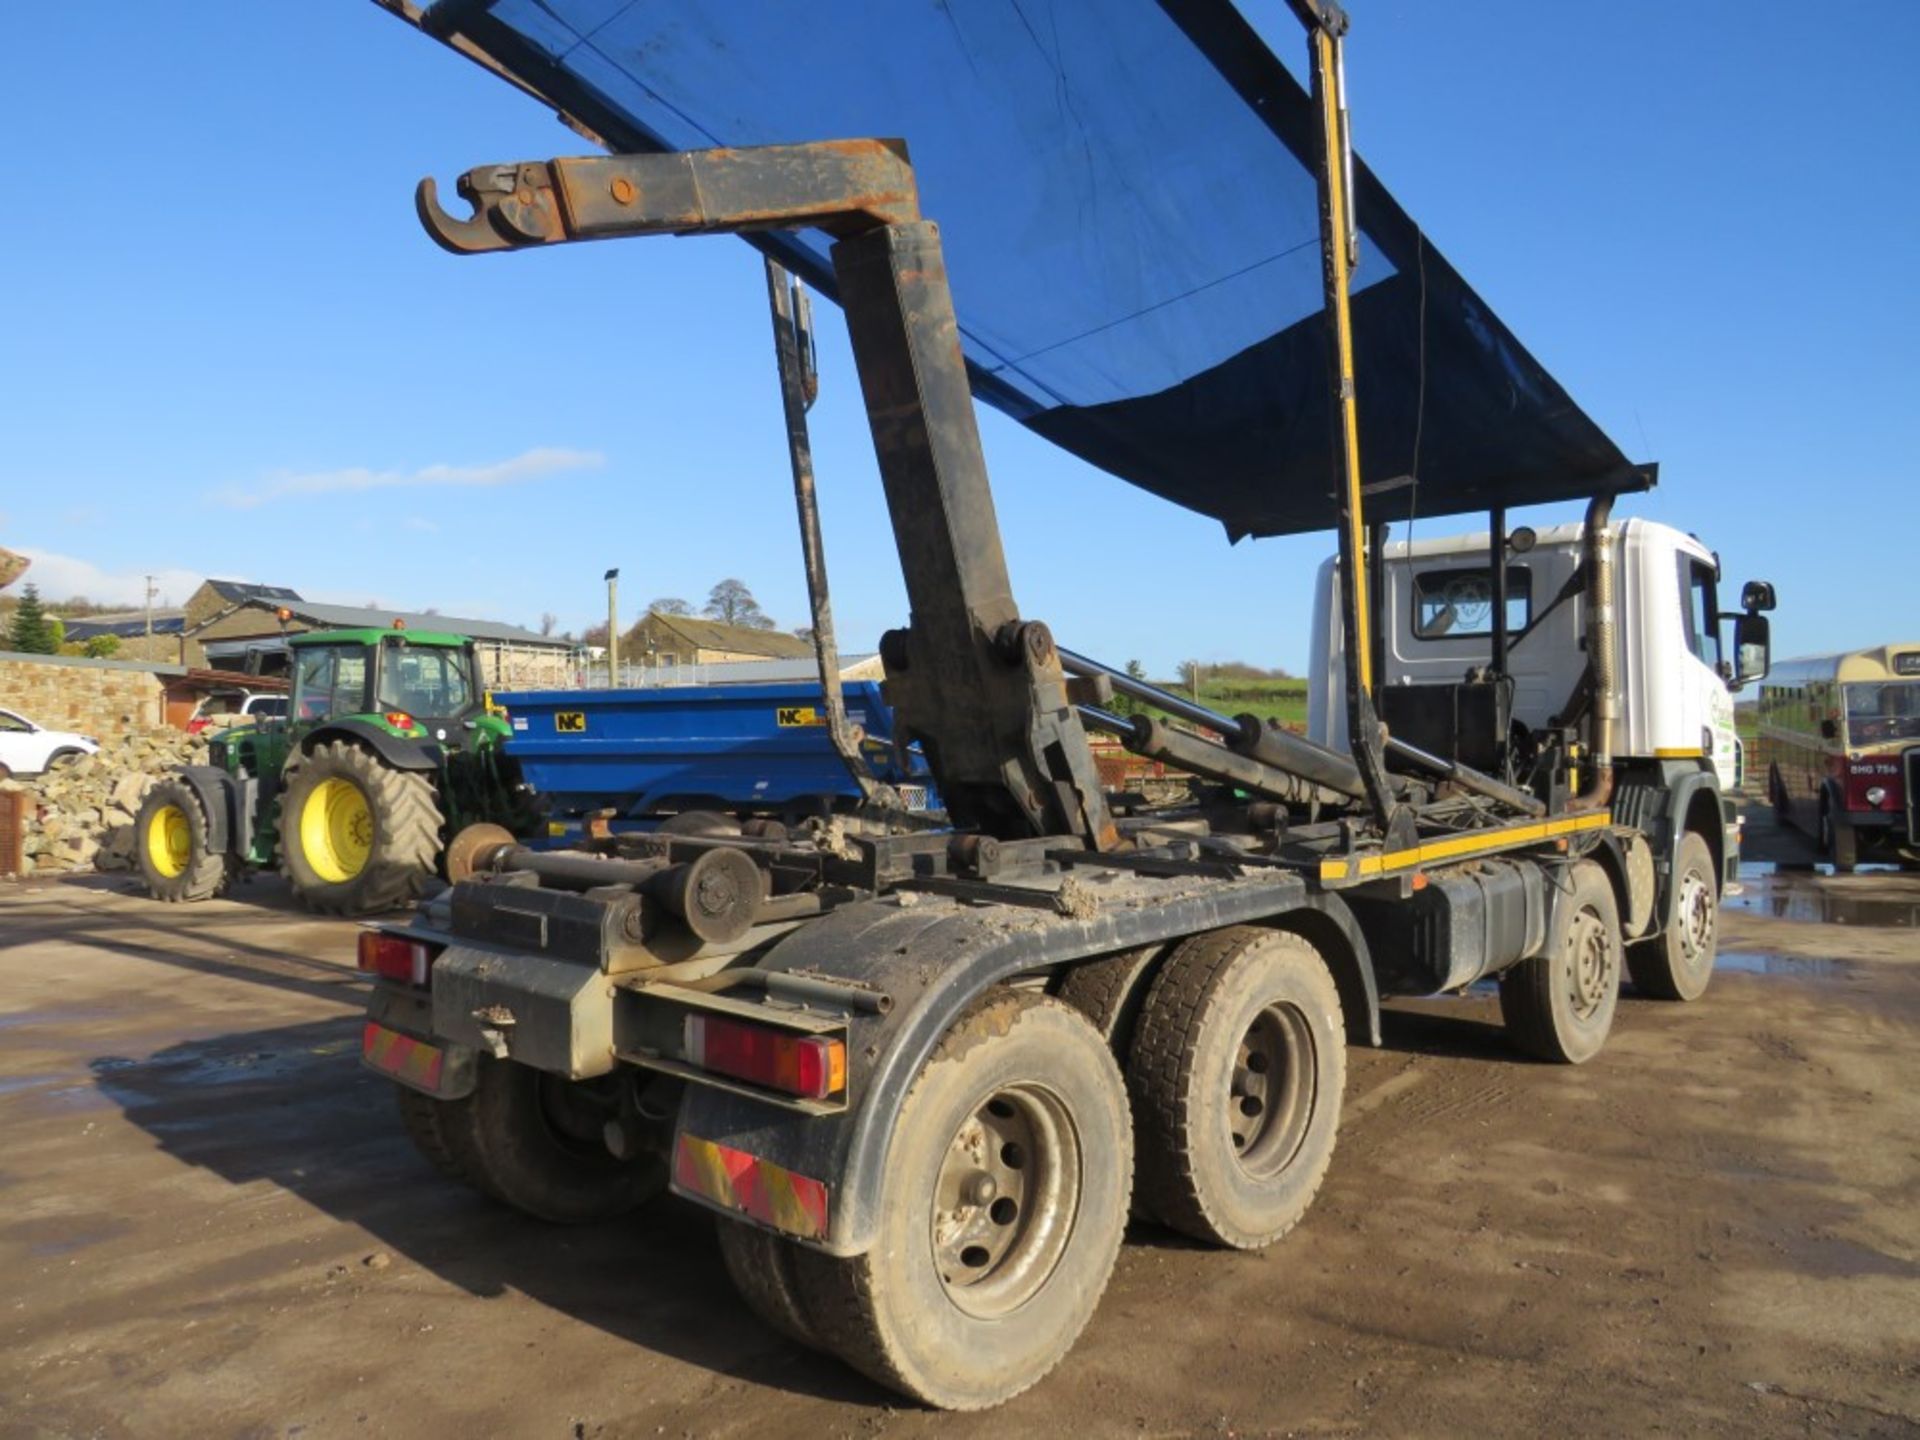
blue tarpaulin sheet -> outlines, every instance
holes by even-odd
[[[1326,528],[1336,516],[1310,98],[1227,0],[439,0],[424,16],[428,31],[471,45],[619,150],[676,150],[874,136],[907,141],[926,216],[939,222],[975,395],[1094,465],[1223,523],[1234,538]],[[1372,519],[1452,513],[1646,487],[1652,468],[1634,467],[1495,316],[1362,164],[1355,167],[1361,250],[1354,300],[1363,475]],[[834,291],[828,236],[808,232],[753,239],[830,296]]]

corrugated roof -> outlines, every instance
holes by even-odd
[[[780,631],[726,623],[721,621],[650,611],[648,617],[656,626],[670,632],[695,648],[761,655],[773,658],[795,658],[812,657],[813,651],[810,642]]]
[[[390,627],[395,619],[401,620],[408,629],[449,632],[474,638],[570,650],[574,642],[563,637],[542,635],[530,630],[499,622],[399,610],[337,605],[301,601],[291,606],[296,617],[326,628]]]

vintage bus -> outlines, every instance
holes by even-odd
[[[1816,837],[1822,853],[1842,872],[1864,858],[1878,858],[1920,869],[1920,641],[1778,663],[1759,690],[1759,760],[1765,764],[1769,796],[1778,817]]]

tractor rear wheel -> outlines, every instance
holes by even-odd
[[[428,774],[391,769],[372,753],[344,740],[319,744],[289,777],[281,814],[281,843],[285,870],[301,903],[320,913],[350,915],[393,910],[418,899],[438,865],[443,818],[432,781]]]
[[[148,793],[136,816],[134,851],[137,865],[152,897],[171,904],[213,898],[225,889],[233,873],[228,856],[212,851],[209,844],[209,822],[198,793],[182,779],[161,779]]]

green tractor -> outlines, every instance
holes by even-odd
[[[523,830],[530,817],[523,788],[501,747],[510,727],[486,708],[472,641],[450,633],[407,631],[394,627],[306,633],[290,637],[293,681],[288,715],[229,730],[212,741],[207,765],[184,767],[151,789],[136,818],[134,854],[152,896],[171,903],[211,898],[248,870],[279,868],[303,904],[321,913],[348,915],[387,911],[416,900],[440,865],[446,838],[472,822],[489,821]]]

